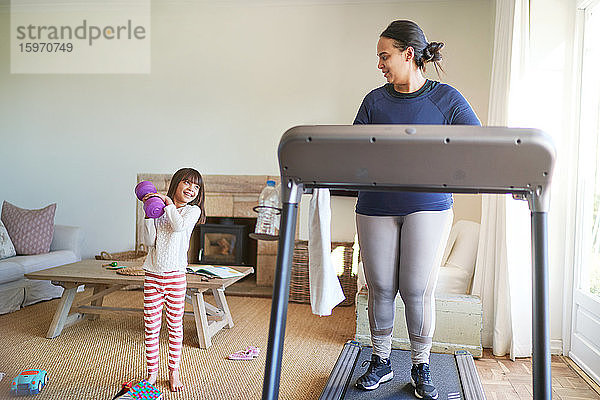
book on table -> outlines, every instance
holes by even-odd
[[[216,278],[226,279],[226,278],[243,276],[244,274],[230,267],[226,266],[202,265],[188,265],[187,272],[190,273],[207,276],[207,277]]]

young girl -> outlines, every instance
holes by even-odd
[[[200,172],[190,168],[184,168],[177,171],[173,176],[166,196],[159,193],[146,194],[143,201],[153,196],[161,198],[166,204],[163,215],[156,219],[144,219],[144,243],[150,248],[143,267],[145,271],[144,292],[144,306],[145,340],[148,376],[147,381],[152,384],[156,382],[158,371],[159,341],[163,303],[166,305],[166,315],[169,338],[168,366],[170,387],[171,391],[180,391],[183,387],[179,374],[179,366],[183,335],[183,317],[185,305],[187,255],[191,233],[197,222],[204,223],[206,218],[204,210],[204,186]]]

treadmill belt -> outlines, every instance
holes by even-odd
[[[406,399],[415,400],[414,389],[410,382],[411,359],[409,351],[393,349],[390,357],[394,376],[392,380],[382,384],[377,389],[369,391],[358,389],[355,385],[356,380],[366,371],[367,367],[362,367],[362,363],[366,360],[370,360],[372,348],[363,346],[355,365],[354,370],[345,393],[344,399],[371,399],[392,399],[397,400]],[[464,399],[454,354],[430,353],[430,367],[433,383],[437,388],[439,395],[438,400],[455,400]]]

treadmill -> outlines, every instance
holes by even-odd
[[[339,400],[343,399],[364,400],[411,400],[415,399],[415,390],[411,383],[410,372],[411,359],[409,350],[392,349],[390,357],[393,367],[403,365],[405,368],[394,368],[394,376],[392,380],[381,384],[377,390],[364,390],[356,387],[355,382],[366,370],[357,366],[371,359],[371,346],[363,346],[355,341],[348,341],[344,347],[318,400]],[[438,400],[486,400],[485,394],[474,363],[473,357],[467,350],[458,350],[453,354],[431,353],[430,358],[431,375],[436,378],[434,383],[438,392]]]
[[[533,362],[533,399],[551,400],[551,393],[548,292],[547,227],[550,183],[555,159],[555,151],[551,138],[540,130],[520,128],[465,126],[401,125],[321,125],[317,126],[299,126],[289,129],[281,138],[278,150],[282,193],[282,211],[269,331],[262,399],[278,399],[288,299],[288,294],[298,206],[302,194],[316,188],[340,190],[402,191],[512,194],[514,198],[527,201],[531,212],[533,275],[532,310]],[[342,395],[347,391],[340,384]]]

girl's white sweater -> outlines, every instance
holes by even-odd
[[[165,212],[161,217],[154,219],[145,219],[142,240],[149,248],[148,254],[144,263],[143,268],[148,271],[158,273],[170,272],[175,271],[185,272],[188,265],[187,255],[191,234],[195,226],[201,215],[201,209],[197,206],[186,205],[178,209],[173,205],[169,205],[164,208]]]

